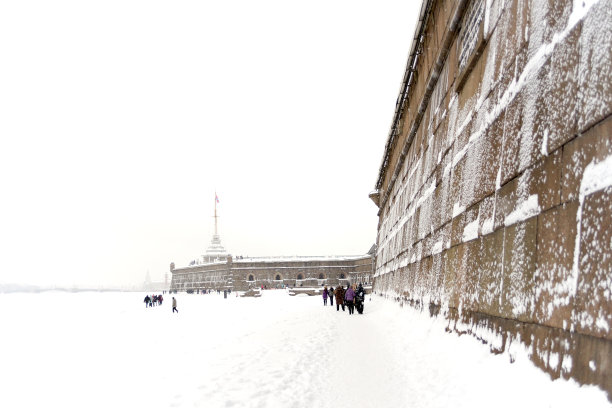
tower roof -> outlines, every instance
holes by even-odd
[[[206,250],[206,256],[212,257],[225,256],[227,255],[227,252],[221,243],[220,237],[218,234],[214,234],[212,238],[211,243],[209,246]]]

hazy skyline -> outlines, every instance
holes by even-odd
[[[214,196],[218,194],[219,233],[225,248],[233,255],[255,256],[364,254],[376,240],[377,209],[367,196],[375,184],[421,2],[278,1],[178,2],[121,0],[95,3],[75,1],[23,1],[0,5],[0,133],[3,137],[0,152],[2,249],[0,283],[76,285],[125,285],[142,283],[148,270],[153,280],[161,280],[172,262],[181,267],[204,253],[213,233]]]

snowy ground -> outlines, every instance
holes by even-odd
[[[161,307],[145,309],[141,293],[78,293],[0,294],[0,406],[5,407],[335,407],[541,407],[610,406],[605,393],[596,387],[580,387],[572,381],[553,381],[524,358],[510,365],[507,355],[495,356],[473,338],[443,333],[442,322],[376,296],[366,303],[366,314],[350,316],[322,303],[322,298],[302,296],[291,297],[283,290],[265,292],[261,298],[237,298],[233,295],[226,299],[221,295],[177,295],[179,314],[171,314],[170,296]]]

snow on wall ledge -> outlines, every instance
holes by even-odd
[[[385,178],[381,195],[387,198],[381,203],[374,290],[447,316],[453,331],[468,332],[489,342],[494,350],[506,349],[513,339],[530,345],[534,362],[555,376],[569,376],[583,382],[598,384],[612,396],[612,378],[606,374],[612,367],[612,84],[612,1],[578,1],[494,0],[486,2],[485,37],[481,53],[458,89],[456,55],[449,53],[422,119],[415,110],[423,100],[428,75],[417,75],[403,120],[403,129],[412,129],[415,118],[421,121],[403,160],[391,161],[385,174],[392,175],[399,166],[397,179]],[[440,51],[432,36],[425,36],[424,48],[431,56],[419,60],[416,71],[430,73]],[[448,18],[430,18],[426,32],[438,32]],[[401,153],[408,138],[400,139],[394,148]],[[437,5],[431,13],[453,12]]]

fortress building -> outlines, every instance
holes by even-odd
[[[448,319],[448,330],[477,337],[496,353],[506,352],[513,360],[517,349],[526,348],[532,361],[555,378],[573,378],[583,384],[595,384],[612,393],[612,138],[612,1],[532,0],[423,0],[374,191],[370,196],[379,208],[374,290]]]
[[[302,257],[280,257],[244,258],[234,259],[229,255],[225,261],[175,268],[173,263],[170,267],[172,274],[171,291],[198,291],[212,289],[227,289],[245,291],[251,288],[264,287],[270,288],[295,287],[315,287],[362,282],[369,285],[372,276],[374,261],[374,253],[356,256]]]
[[[217,199],[215,199],[215,231],[210,245],[202,257],[202,262],[193,262],[188,266],[176,268],[174,263],[169,264],[172,276],[170,290],[193,292],[207,290],[228,289],[242,291],[258,287],[276,288],[289,287],[316,287],[361,282],[367,284],[371,283],[374,265],[375,247],[371,248],[367,254],[351,256],[323,256],[263,257],[232,257],[221,244],[220,236],[218,232]]]

